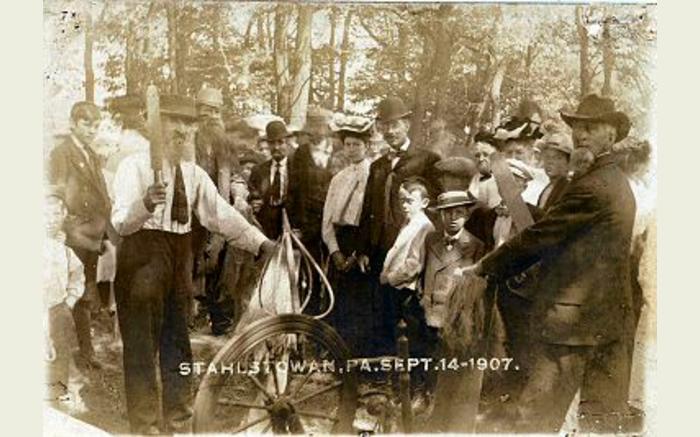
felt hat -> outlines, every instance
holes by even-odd
[[[288,131],[286,126],[283,121],[274,120],[269,122],[265,128],[265,135],[260,139],[266,141],[276,141],[282,139],[287,138],[294,135]]]
[[[159,96],[160,111],[161,115],[165,115],[183,118],[192,121],[196,119],[196,112],[194,100],[192,98],[184,96],[171,94],[164,94]]]
[[[557,150],[571,157],[574,147],[570,135],[563,133],[554,133],[546,135],[538,141],[537,147],[542,151],[549,149]]]
[[[201,104],[217,108],[222,108],[224,104],[222,91],[218,89],[214,88],[202,88],[198,93],[196,97],[196,104],[199,105]]]
[[[380,102],[378,106],[376,119],[380,122],[386,122],[407,117],[407,116],[411,115],[411,111],[407,109],[402,99],[398,97],[388,97]]]
[[[594,93],[587,95],[582,99],[575,112],[560,111],[561,117],[570,127],[574,121],[595,121],[607,123],[615,127],[617,132],[616,138],[616,142],[620,141],[628,135],[631,125],[629,118],[624,112],[616,110],[614,102],[611,98],[602,97]]]
[[[539,128],[539,123],[528,118],[516,117],[512,117],[504,123],[497,127],[494,135],[494,139],[503,141],[514,140],[527,140],[531,139],[535,140],[542,137],[543,135]]]
[[[433,166],[438,173],[438,180],[440,184],[441,191],[445,192],[450,191],[467,191],[472,179],[479,171],[476,163],[471,159],[463,157],[449,157],[439,161]]]
[[[468,191],[458,190],[447,191],[440,194],[437,198],[436,206],[433,208],[436,210],[441,210],[459,206],[474,205],[477,203],[477,199]]]
[[[308,109],[305,123],[303,127],[297,131],[300,133],[305,133],[313,137],[324,137],[332,134],[331,126],[332,112],[324,108],[313,106]]]

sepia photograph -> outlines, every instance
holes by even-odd
[[[657,6],[655,2],[454,2],[130,0],[43,0],[43,213],[41,300],[44,435],[315,435],[452,434],[655,435],[657,354]]]

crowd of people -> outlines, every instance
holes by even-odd
[[[109,305],[111,292],[123,344],[124,379],[129,423],[134,433],[184,432],[192,428],[192,377],[178,374],[179,363],[192,361],[190,333],[205,326],[212,335],[226,335],[236,329],[260,274],[262,261],[273,252],[287,216],[292,230],[326,274],[335,294],[335,306],[327,319],[357,357],[397,356],[398,321],[406,322],[411,357],[466,360],[479,357],[511,357],[512,369],[484,374],[467,370],[446,372],[414,371],[411,375],[413,409],[429,412],[425,432],[473,432],[481,399],[496,399],[479,416],[519,431],[558,431],[575,395],[580,392],[579,414],[583,430],[616,431],[627,415],[634,337],[644,299],[639,279],[646,227],[641,225],[631,184],[649,160],[649,143],[619,148],[630,131],[630,119],[615,107],[613,99],[592,94],[584,97],[575,112],[561,112],[560,119],[543,120],[537,111],[512,117],[489,132],[480,132],[451,155],[409,138],[411,112],[399,97],[387,97],[377,106],[375,117],[337,116],[317,106],[309,109],[304,127],[292,129],[276,116],[260,132],[244,120],[225,120],[222,91],[204,87],[195,98],[161,94],[162,162],[152,162],[142,99],[128,95],[110,99],[106,109],[122,128],[120,147],[104,157],[96,143],[104,112],[91,102],[77,102],[70,113],[70,134],[51,150],[48,161],[46,268],[45,272],[49,400],[58,407],[65,397],[70,365],[76,348],[79,367],[102,368],[91,343],[91,314]],[[306,310],[317,315],[327,304],[323,293],[316,293]]]

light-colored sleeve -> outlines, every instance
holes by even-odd
[[[138,166],[138,162],[132,157],[128,157],[121,162],[115,175],[113,184],[114,202],[112,210],[112,223],[114,227],[121,236],[126,236],[138,231],[151,216],[151,212],[147,210],[143,200],[145,193],[140,186],[140,178]]]
[[[221,197],[214,183],[200,167],[196,166],[194,175],[196,192],[195,203],[193,211],[203,226],[210,231],[222,234],[232,246],[242,249],[257,255],[260,245],[268,239],[262,232],[252,225],[232,206]]]
[[[423,270],[426,252],[425,247],[425,240],[428,234],[434,230],[432,223],[426,223],[418,229],[414,237],[410,242],[407,247],[405,258],[401,264],[397,269],[387,273],[389,281],[391,285],[397,287],[403,284],[416,280]]]
[[[85,290],[85,283],[84,268],[82,263],[72,250],[68,249],[68,278],[66,290],[67,295],[65,301],[72,309],[79,298],[80,299],[83,295]]]
[[[338,245],[334,227],[332,221],[331,205],[334,203],[332,198],[334,194],[338,179],[338,173],[331,181],[327,193],[323,210],[322,225],[321,231],[323,240],[327,247],[330,255],[331,254],[340,249]]]

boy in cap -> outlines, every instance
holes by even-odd
[[[568,179],[569,167],[571,155],[574,149],[569,135],[562,133],[554,133],[545,136],[541,139],[539,144],[544,170],[548,177],[550,182],[543,190],[538,199],[537,206],[544,211],[545,211],[559,199],[568,184]]]
[[[466,190],[477,166],[470,159],[454,157],[441,160],[435,166],[440,173],[443,191],[438,197],[435,209],[440,213],[441,229],[428,234],[425,242],[426,254],[422,285],[421,305],[425,311],[427,327],[427,341],[437,346],[432,354],[434,362],[456,358],[461,361],[477,355],[484,335],[484,319],[485,313],[483,297],[486,282],[474,277],[455,280],[452,274],[455,268],[469,266],[478,261],[484,253],[484,243],[463,228],[478,200]],[[480,376],[475,369],[447,370],[438,374],[434,390],[434,407],[427,430],[431,432],[471,432],[479,401],[479,386]]]
[[[221,234],[233,245],[259,255],[268,255],[275,245],[239,214],[218,192],[213,182],[204,170],[186,157],[189,125],[195,118],[194,102],[189,98],[173,95],[160,95],[163,140],[162,181],[155,180],[150,156],[145,153],[128,157],[122,161],[115,177],[115,203],[112,213],[112,223],[124,238],[117,256],[118,265],[115,288],[120,329],[124,346],[124,371],[128,417],[132,432],[142,434],[158,434],[161,405],[166,432],[188,432],[192,416],[191,401],[191,376],[178,373],[180,363],[193,361],[187,323],[191,294],[193,261],[191,235],[193,219],[197,218],[207,230]],[[159,400],[156,361],[158,355],[162,394]]]

